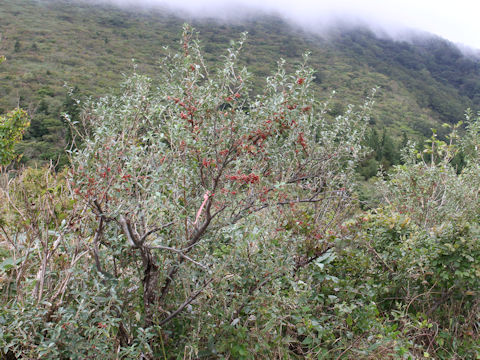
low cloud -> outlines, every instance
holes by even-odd
[[[367,25],[374,30],[396,37],[405,36],[409,29],[415,29],[433,33],[454,42],[480,49],[480,22],[478,18],[480,11],[480,4],[469,0],[458,0],[454,2],[442,0],[361,0],[295,0],[239,0],[235,1],[213,0],[91,0],[113,3],[123,6],[146,7],[166,7],[172,10],[181,11],[186,17],[215,18],[231,21],[237,20],[260,13],[272,13],[281,16],[285,19],[312,31],[322,31],[334,24],[351,25]]]

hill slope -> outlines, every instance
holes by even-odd
[[[76,104],[68,95],[68,87],[75,88],[76,96],[94,95],[98,96],[114,91],[125,74],[133,72],[133,57],[138,71],[156,77],[157,61],[165,52],[164,46],[177,46],[184,19],[162,11],[129,11],[109,6],[94,6],[84,2],[61,0],[3,0],[0,6],[0,53],[7,57],[7,62],[0,67],[0,112],[6,111],[18,104],[28,110],[32,118],[32,125],[20,150],[24,152],[24,161],[45,160],[57,157],[65,145],[66,130],[61,119],[61,112],[77,113]],[[317,72],[316,86],[320,98],[328,98],[333,90],[338,91],[330,115],[340,114],[348,103],[361,103],[371,87],[380,86],[372,122],[380,128],[387,127],[393,136],[400,136],[402,132],[414,137],[429,134],[431,127],[439,128],[442,122],[455,122],[461,119],[466,108],[480,109],[480,64],[478,60],[463,55],[453,44],[436,37],[424,36],[405,42],[378,37],[367,29],[336,30],[323,37],[294,28],[277,17],[261,16],[231,25],[214,21],[194,21],[209,61],[214,62],[222,55],[231,38],[237,38],[242,31],[249,31],[249,39],[242,59],[260,82],[275,68],[277,60],[282,57],[292,64],[299,62],[304,51],[311,50],[310,64]]]

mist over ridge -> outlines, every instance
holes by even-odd
[[[365,0],[361,1],[343,0],[338,1],[328,0],[319,1],[305,0],[298,0],[293,4],[286,0],[265,0],[260,2],[252,0],[240,0],[229,2],[222,0],[175,0],[83,0],[92,3],[106,3],[132,9],[151,10],[152,8],[171,12],[186,20],[213,19],[230,23],[241,22],[257,16],[268,15],[277,16],[294,25],[311,32],[327,36],[332,29],[349,29],[359,27],[368,28],[380,37],[388,37],[395,40],[409,40],[413,37],[421,37],[430,34],[444,38],[456,44],[466,53],[477,52],[473,49],[480,49],[480,41],[476,35],[480,32],[480,26],[473,13],[478,13],[475,8],[480,9],[480,5],[472,5],[469,1],[459,0],[453,5],[442,1],[438,2],[424,1],[420,2],[411,0],[382,2],[377,0]]]

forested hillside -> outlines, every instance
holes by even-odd
[[[155,78],[158,68],[158,60],[166,53],[165,46],[176,46],[183,22],[190,20],[199,31],[202,45],[209,63],[214,64],[222,59],[224,46],[244,31],[249,33],[242,61],[254,75],[257,89],[261,86],[262,78],[276,68],[276,62],[282,57],[290,64],[297,64],[306,50],[312,51],[309,63],[315,70],[315,90],[320,98],[328,99],[334,89],[337,93],[330,114],[335,116],[343,113],[348,103],[360,104],[370,89],[378,86],[378,105],[373,111],[371,123],[381,132],[386,127],[388,135],[401,141],[401,135],[416,139],[420,136],[428,136],[432,127],[439,128],[443,122],[453,123],[461,119],[466,108],[477,109],[480,105],[480,83],[479,60],[465,56],[452,44],[439,38],[423,34],[412,35],[409,42],[378,37],[367,29],[337,29],[323,35],[317,35],[298,29],[275,17],[264,15],[230,24],[216,21],[186,19],[161,10],[129,10],[106,6],[94,6],[81,1],[43,0],[4,0],[0,6],[0,51],[9,59],[0,71],[0,110],[4,111],[18,105],[29,111],[31,118],[31,126],[19,150],[24,153],[23,161],[27,163],[57,158],[69,141],[61,113],[79,114],[73,99],[109,93],[123,77],[136,69]]]

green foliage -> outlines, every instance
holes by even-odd
[[[421,228],[408,214],[399,214],[387,207],[361,218],[351,225],[356,231],[355,241],[351,242],[345,251],[350,258],[357,257],[357,263],[363,263],[358,273],[350,272],[350,277],[355,284],[366,280],[375,285],[370,293],[375,295],[370,299],[378,305],[378,309],[384,318],[394,318],[398,330],[408,342],[414,353],[423,348],[436,358],[447,359],[456,355],[465,358],[475,358],[478,354],[478,297],[480,261],[479,228],[464,222],[448,222],[428,231]]]
[[[160,81],[156,83],[147,77],[135,74],[126,81],[121,93],[85,104],[86,111],[75,128],[79,146],[72,152],[71,176],[67,183],[76,199],[62,219],[63,199],[69,194],[63,186],[55,185],[61,192],[45,198],[52,186],[28,178],[37,174],[31,170],[24,172],[17,182],[22,195],[13,198],[23,202],[6,210],[7,216],[26,218],[17,225],[33,223],[33,228],[8,228],[10,232],[20,234],[39,249],[39,259],[9,270],[10,279],[17,278],[17,288],[33,290],[33,296],[22,303],[23,291],[9,294],[2,348],[26,357],[90,357],[93,345],[107,357],[114,357],[119,352],[135,359],[142,353],[151,358],[182,353],[190,357],[219,355],[252,358],[252,352],[268,358],[272,348],[278,348],[278,356],[290,356],[289,346],[299,341],[296,337],[281,339],[295,313],[296,292],[303,288],[302,270],[317,260],[330,263],[337,229],[353,209],[354,171],[365,151],[361,143],[368,120],[369,102],[357,111],[351,106],[333,122],[323,117],[327,109],[315,100],[311,91],[312,70],[303,64],[289,75],[280,61],[276,74],[268,78],[262,95],[252,96],[251,75],[237,61],[244,37],[225,53],[221,67],[210,69],[206,65],[194,33],[186,26],[180,54],[170,54],[161,64]],[[21,256],[31,248],[12,241]],[[29,327],[18,335],[19,321],[29,321]],[[63,180],[45,175],[46,180],[55,184]],[[31,202],[37,205],[26,213],[22,209]],[[12,199],[15,188],[6,192]],[[24,314],[16,322],[18,310]],[[59,272],[58,265],[70,270]],[[308,346],[303,352],[312,353]]]
[[[17,157],[15,153],[15,145],[20,142],[25,131],[29,125],[28,117],[25,111],[17,109],[8,113],[4,116],[0,116],[0,165],[5,166]]]
[[[392,166],[400,163],[400,147],[405,147],[407,142],[405,132],[401,144],[397,143],[393,138],[389,136],[386,129],[384,127],[381,137],[376,129],[372,128],[366,137],[365,145],[372,150],[365,160],[360,165],[358,171],[366,180],[376,175],[381,168],[383,172],[389,170]]]
[[[17,39],[15,42],[14,48],[14,52],[18,53],[21,49],[21,42]]]
[[[372,277],[375,284],[381,284],[376,302],[382,305],[381,311],[400,314],[399,320],[413,343],[423,346],[430,344],[427,352],[442,359],[458,356],[462,358],[474,358],[479,356],[478,337],[478,290],[480,286],[480,237],[478,223],[480,205],[478,195],[478,156],[474,145],[478,140],[478,124],[480,119],[469,116],[466,136],[459,140],[457,130],[461,123],[453,127],[446,141],[439,140],[435,133],[420,153],[411,143],[404,151],[404,165],[395,166],[394,171],[377,185],[385,200],[385,204],[369,215],[361,217],[351,226],[360,226],[364,232],[356,230],[355,240],[350,243],[355,254],[363,253],[369,267],[364,267],[359,278]],[[460,150],[464,151],[466,164],[460,171],[452,165],[452,161]],[[414,324],[421,320],[421,327]]]
[[[477,170],[478,165],[473,153],[465,158],[468,165],[460,171],[452,165],[452,161],[462,148],[457,143],[459,136],[457,131],[460,123],[453,127],[451,134],[447,138],[447,142],[438,139],[436,133],[425,143],[423,151],[418,151],[412,143],[404,151],[404,164],[395,166],[392,175],[392,179],[387,179],[379,183],[379,187],[387,202],[399,213],[408,213],[420,225],[426,228],[449,221],[473,219],[477,216],[479,206],[476,185],[479,180]],[[476,120],[467,135],[465,139],[473,139]]]
[[[468,112],[464,137],[458,134],[461,124],[445,126],[445,137],[435,134],[420,147],[404,138],[402,159],[397,158],[397,142],[388,130],[367,132],[373,102],[369,97],[363,107],[343,106],[344,101],[336,101],[332,107],[315,97],[313,70],[304,61],[292,70],[282,60],[260,91],[251,74],[239,61],[245,39],[243,35],[212,67],[204,56],[195,33],[186,25],[178,54],[169,50],[154,79],[134,72],[113,95],[77,102],[75,89],[62,106],[69,110],[63,120],[71,127],[70,139],[74,145],[68,168],[59,173],[50,168],[29,168],[1,175],[0,260],[0,352],[6,358],[94,359],[100,356],[110,359],[209,359],[224,358],[247,359],[384,359],[457,358],[474,359],[480,356],[479,316],[480,260],[480,230],[479,173],[480,117]],[[390,171],[368,182],[374,198],[362,211],[356,172],[366,158],[375,167],[393,165]],[[32,137],[48,136],[57,124],[48,101],[41,107],[41,120],[32,124]],[[128,38],[129,18],[119,18],[104,24],[122,28]],[[47,87],[37,93],[44,99],[51,96]],[[455,164],[461,153],[462,167]]]
[[[248,66],[254,76],[252,90],[258,93],[263,87],[263,79],[276,68],[275,60],[283,56],[291,65],[300,63],[304,48],[312,51],[310,62],[316,73],[312,87],[319,99],[327,100],[329,92],[335,88],[342,95],[342,99],[335,99],[329,113],[332,118],[343,113],[347,103],[361,105],[366,90],[379,85],[378,97],[382,103],[371,111],[378,130],[387,129],[389,136],[396,142],[404,130],[410,137],[429,136],[431,127],[439,127],[440,121],[457,122],[466,107],[479,109],[478,83],[478,60],[463,56],[454,45],[437,38],[413,39],[410,43],[379,38],[364,28],[329,33],[328,40],[293,28],[278,18],[264,16],[260,19],[247,20],[235,25],[202,21],[195,24],[203,36],[207,64],[219,64],[218,54],[239,31],[249,31],[250,42],[241,61]],[[64,99],[68,91],[64,84],[81,89],[81,94],[75,97],[104,95],[114,88],[132,68],[131,57],[124,54],[133,54],[141,71],[156,80],[157,60],[166,53],[165,46],[175,46],[183,20],[161,10],[143,11],[96,4],[86,1],[46,0],[42,1],[22,0],[3,0],[0,12],[0,32],[7,34],[12,31],[16,37],[5,36],[2,42],[5,55],[12,58],[0,75],[0,108],[9,109],[19,105],[28,110],[32,122],[42,123],[45,119],[43,109],[48,108],[48,121],[63,122],[63,114],[70,112],[64,105]],[[56,127],[49,128],[47,136],[31,133],[22,148],[27,150],[22,161],[27,164],[55,162],[69,145],[69,129],[66,125],[61,131]],[[379,164],[395,162],[374,160]],[[368,169],[375,168],[370,161]],[[66,164],[64,157],[59,163]],[[79,55],[78,47],[84,50]]]
[[[0,115],[0,165],[5,166],[9,164],[17,157],[15,154],[15,147],[22,139],[24,132],[29,127],[28,117],[25,111],[18,108],[12,111],[11,111],[4,116]],[[0,65],[6,60],[4,56],[0,56]]]

